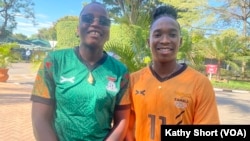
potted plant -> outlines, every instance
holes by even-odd
[[[13,48],[14,44],[0,44],[0,82],[6,82],[8,79],[9,78],[8,71],[11,64],[12,57],[11,48],[12,46]]]

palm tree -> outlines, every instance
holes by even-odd
[[[149,26],[151,21],[151,16],[153,9],[161,3],[157,0],[125,0],[127,1],[121,0],[104,0],[103,2],[107,5],[110,12],[110,15],[113,20],[114,24],[118,24],[120,26],[119,30],[115,33],[111,30],[111,36],[110,41],[105,44],[105,50],[114,53],[120,57],[120,60],[126,64],[131,72],[138,70],[141,68],[146,66],[150,57],[150,51],[147,47],[147,43],[146,40],[148,37]]]
[[[120,25],[115,28],[118,28],[115,34],[115,31],[111,29],[111,39],[105,45],[104,49],[109,52],[112,52],[118,56],[119,56],[120,61],[121,61],[126,64],[130,72],[133,72],[138,70],[147,65],[143,60],[145,57],[150,56],[150,54],[149,49],[145,48],[147,47],[146,42],[147,32],[140,27],[139,26],[131,25]],[[121,36],[117,36],[118,33]]]
[[[217,81],[219,79],[220,81],[220,70],[222,62],[224,62],[229,65],[235,70],[238,70],[239,68],[238,64],[235,62],[235,58],[239,56],[238,51],[239,47],[242,46],[240,42],[236,39],[238,38],[228,37],[222,37],[224,38],[214,37],[216,38],[212,38],[205,41],[204,46],[203,48],[202,46],[203,51],[202,53],[206,58],[215,59],[217,60],[217,67],[218,65],[216,77]]]
[[[155,8],[156,7],[162,4],[163,3],[159,0],[103,0],[104,4],[106,5],[110,12],[110,17],[115,20],[114,21],[115,23],[131,25],[137,25],[146,28],[149,26],[150,22],[151,14],[152,12]]]

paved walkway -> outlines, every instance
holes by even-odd
[[[13,64],[9,71],[9,80],[5,83],[0,83],[0,141],[35,141],[33,134],[31,122],[31,101],[29,100],[32,88],[36,73],[35,69],[33,69],[31,64],[27,63],[19,63],[17,64]]]
[[[35,141],[33,134],[31,122],[31,101],[29,100],[36,73],[36,69],[32,68],[32,64],[26,63],[18,63],[13,65],[11,69],[10,67],[9,74],[10,76],[8,81],[5,83],[0,83],[0,141]],[[250,124],[250,94],[248,93],[237,95],[233,95],[221,92],[217,96],[219,112],[222,124]],[[217,91],[221,91],[218,88]]]

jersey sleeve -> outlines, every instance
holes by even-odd
[[[196,92],[196,99],[195,112],[193,124],[220,124],[218,111],[216,99],[215,93],[213,89],[212,85],[208,79],[206,78],[205,78],[200,81],[199,80],[199,85],[197,85]]]
[[[38,70],[37,74],[33,88],[31,98],[32,101],[38,102],[50,105],[51,104],[53,103],[54,99],[55,86],[53,78],[53,74],[52,71],[54,66],[52,58],[50,54],[44,59],[44,60],[41,64],[39,69]]]
[[[120,90],[118,94],[117,99],[116,105],[127,105],[131,103],[130,97],[128,93],[126,93],[127,88],[128,90],[129,80],[129,74],[127,71],[122,77],[120,85]]]

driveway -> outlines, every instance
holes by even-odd
[[[29,100],[36,73],[36,70],[31,63],[17,63],[13,64],[9,71],[9,80],[5,83],[0,83],[0,141],[35,141],[33,134],[31,120],[31,101]],[[250,94],[245,94],[225,92],[216,92],[221,123],[224,124],[250,124]]]

